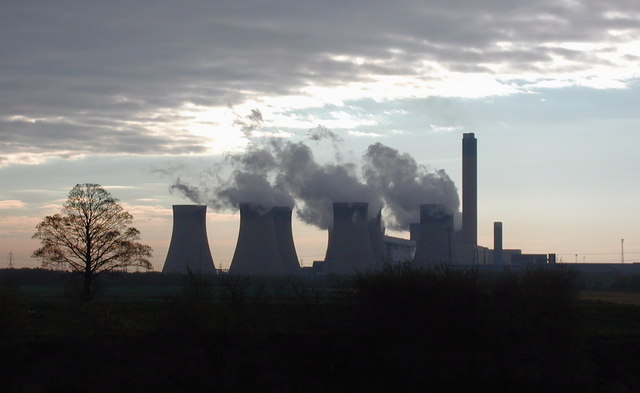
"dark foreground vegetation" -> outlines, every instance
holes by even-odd
[[[562,268],[495,274],[442,269],[420,270],[402,266],[352,278],[328,277],[318,280],[305,279],[179,276],[152,274],[128,274],[108,279],[104,290],[91,302],[77,300],[77,290],[68,274],[42,271],[0,273],[4,285],[0,289],[0,381],[2,392],[115,392],[445,392],[449,391],[538,392],[640,392],[640,306],[626,306],[578,300],[577,275]]]

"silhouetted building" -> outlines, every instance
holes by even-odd
[[[414,259],[416,248],[416,242],[412,240],[384,235],[384,241],[385,263],[394,264],[413,261]]]
[[[547,254],[514,254],[511,258],[511,264],[522,265],[542,265],[547,263]]]
[[[189,271],[200,273],[216,273],[208,242],[206,227],[206,205],[173,205],[173,226],[171,240],[167,256],[162,271],[164,273],[185,273]]]
[[[380,210],[376,216],[373,219],[369,220],[368,225],[369,237],[374,258],[375,263],[377,267],[381,267],[385,263],[384,229],[382,224],[382,220],[381,211]]]
[[[493,263],[496,264],[502,264],[502,255],[503,241],[502,222],[494,222],[494,240]]]

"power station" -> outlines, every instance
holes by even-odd
[[[319,273],[347,275],[381,268],[384,264],[411,261],[417,266],[424,267],[439,265],[522,265],[555,262],[555,254],[524,254],[519,250],[503,249],[503,222],[494,222],[494,242],[492,250],[477,245],[477,140],[474,133],[464,133],[462,140],[462,198],[461,229],[457,231],[453,221],[459,219],[458,212],[448,211],[444,204],[423,204],[419,206],[420,222],[410,224],[410,240],[385,235],[381,211],[368,212],[369,204],[362,201],[332,202],[333,223],[328,230],[328,243],[324,261],[315,261],[313,271]],[[265,206],[247,201],[239,204],[240,224],[238,238],[229,273],[240,275],[295,275],[302,272],[295,246],[292,230],[292,208],[287,206]],[[173,231],[169,250],[163,272],[185,272],[189,270],[206,273],[215,272],[207,240],[205,222],[206,206],[194,205],[175,205]]]

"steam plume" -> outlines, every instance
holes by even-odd
[[[455,185],[443,170],[432,171],[417,163],[410,155],[379,143],[370,145],[363,157],[363,163],[360,167],[353,163],[317,163],[311,149],[303,142],[294,142],[271,139],[266,143],[251,146],[246,152],[227,155],[221,166],[224,170],[202,176],[198,185],[177,178],[172,188],[194,202],[205,203],[215,210],[237,210],[242,202],[257,203],[267,208],[275,206],[297,206],[296,214],[304,222],[322,229],[332,226],[332,202],[368,202],[370,219],[376,216],[384,204],[386,208],[384,212],[385,221],[390,228],[398,230],[407,230],[410,223],[419,220],[419,205],[427,203],[444,204],[448,212],[457,212],[460,202]],[[329,139],[335,143],[337,136],[324,128],[317,128],[308,136],[312,140]]]
[[[419,215],[419,204],[443,204],[448,213],[458,212],[459,202],[458,194],[455,185],[444,170],[429,171],[425,166],[420,165],[407,153],[402,154],[397,150],[379,143],[375,143],[369,146],[364,156],[362,172],[365,183],[383,197],[386,209],[386,218],[385,222],[389,228],[399,230],[408,230],[410,222],[417,222]]]

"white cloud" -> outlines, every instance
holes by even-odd
[[[0,210],[5,209],[18,209],[23,208],[27,205],[25,203],[19,200],[0,200]]]
[[[378,138],[382,138],[388,136],[383,134],[374,132],[368,132],[351,130],[347,132],[349,133],[348,134],[355,137],[361,137]]]
[[[430,127],[433,131],[438,132],[450,132],[459,131],[463,129],[463,127],[459,126],[440,126],[432,124],[431,123]]]

